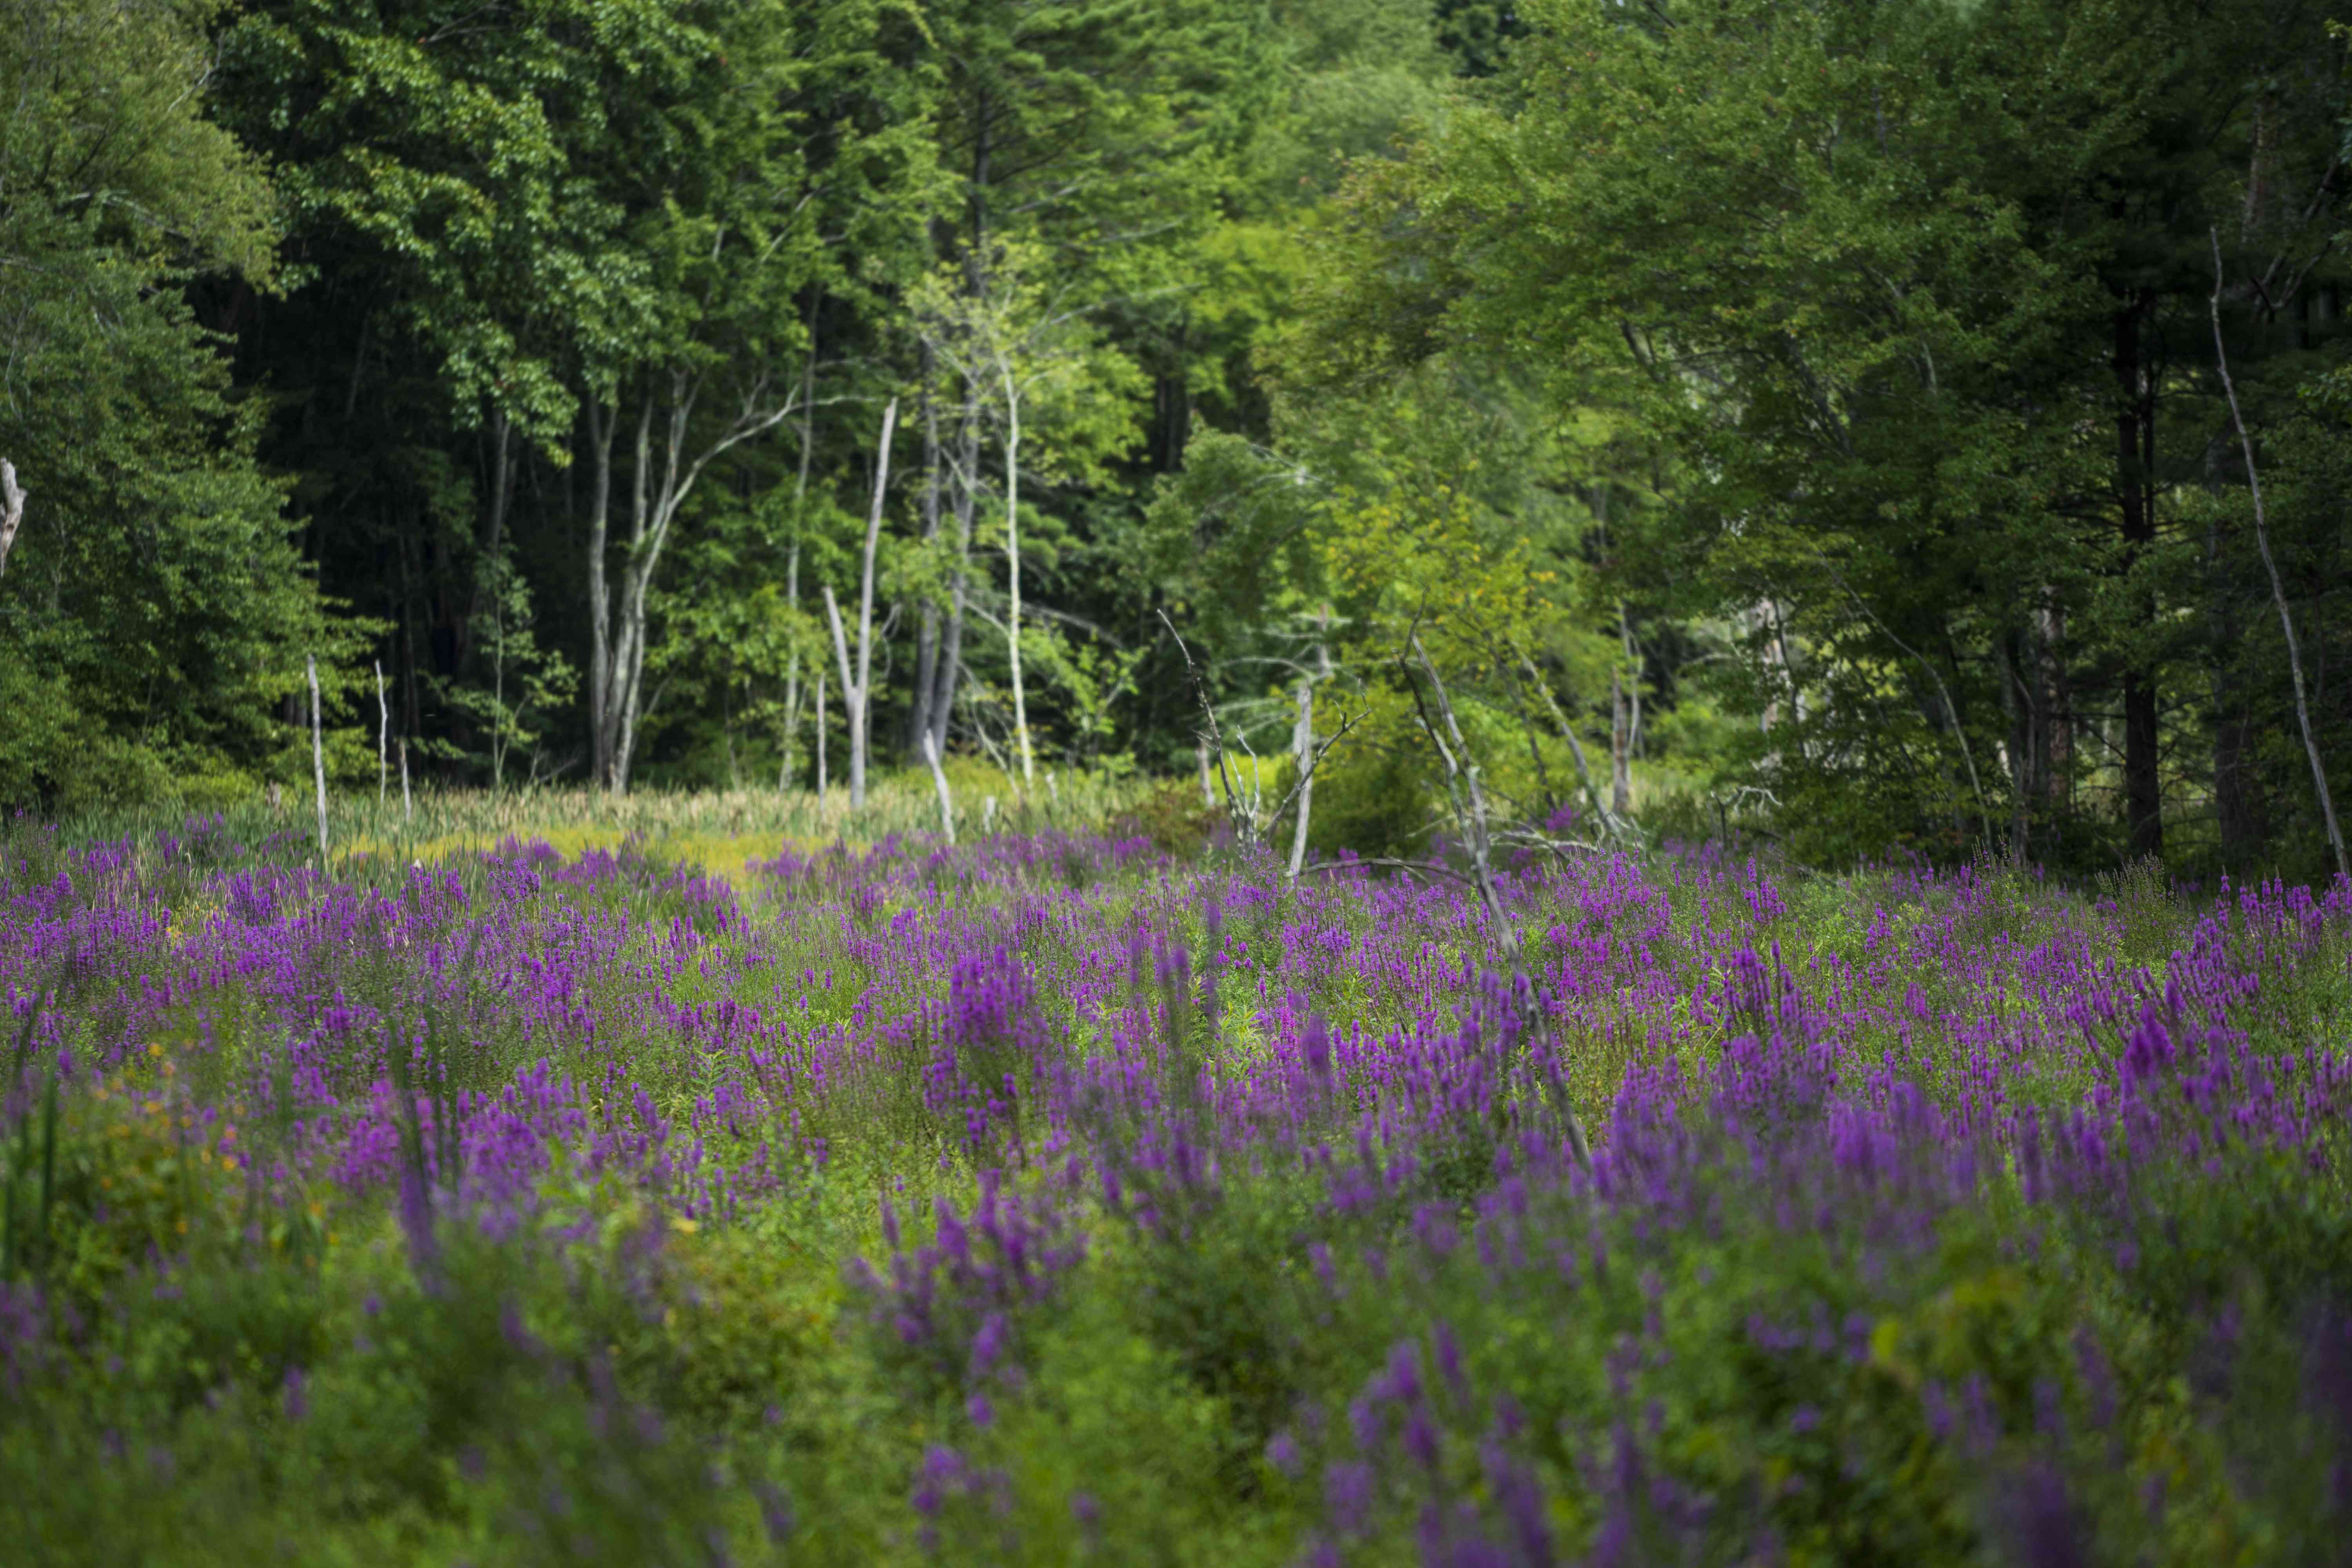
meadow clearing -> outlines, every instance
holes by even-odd
[[[2002,862],[1814,875],[1712,847],[1519,860],[1501,879],[1507,933],[1460,877],[1337,866],[1304,878],[1136,799],[1091,795],[943,846],[914,785],[884,793],[878,837],[719,798],[566,825],[554,807],[433,804],[421,826],[353,811],[323,872],[304,821],[209,818],[92,832],[14,826],[0,867],[0,969],[11,1005],[0,1353],[0,1559],[88,1563],[2195,1563],[2336,1562],[2352,1531],[2352,1210],[2346,1202],[2352,888],[2172,888],[2147,871],[2070,889]]]

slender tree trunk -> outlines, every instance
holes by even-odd
[[[1209,743],[1206,735],[1196,736],[1196,753],[1200,784],[1205,806],[1213,809],[1215,802],[1210,766]]]
[[[1006,628],[1016,741],[1024,785],[1034,785],[1033,752],[1026,714],[1021,647],[1022,587],[1018,521],[1018,489],[1020,428],[1019,392],[1008,367],[1003,376],[1007,412],[1007,432],[1004,462],[1009,599]]]
[[[1286,871],[1286,879],[1295,881],[1300,874],[1307,847],[1315,768],[1315,739],[1313,724],[1313,679],[1302,674],[1297,687],[1297,715],[1292,743],[1299,773],[1292,840]],[[1328,665],[1328,655],[1321,661]]]
[[[814,382],[817,353],[816,310],[811,305],[809,350],[802,378],[801,413],[793,534],[787,560],[787,604],[794,615],[795,637],[788,657],[784,721],[778,788],[782,792],[793,773],[794,750],[801,707],[801,652],[797,632],[797,612],[799,605],[799,575],[804,509],[813,458],[814,437]]]
[[[679,512],[703,472],[719,455],[787,420],[801,405],[798,383],[774,405],[761,402],[762,386],[753,386],[718,437],[688,456],[688,439],[702,387],[699,373],[676,367],[668,369],[658,467],[653,450],[656,398],[649,388],[638,417],[634,441],[629,552],[624,565],[618,631],[599,718],[611,738],[608,758],[613,793],[625,793],[643,703],[643,679],[647,652],[650,585]]]
[[[801,653],[796,640],[788,656],[784,716],[781,751],[778,788],[780,793],[787,789],[794,771],[796,737],[801,708]],[[801,543],[796,532],[788,552],[787,574],[788,604],[797,610]]]
[[[514,465],[511,422],[503,410],[494,410],[491,418],[491,490],[489,509],[465,620],[457,627],[457,659],[461,666],[473,647],[474,627],[481,614],[488,577],[496,572],[504,546],[504,534],[510,507],[511,478]]]
[[[380,659],[373,662],[379,699],[380,719],[379,745],[379,808],[384,804],[388,777],[388,756],[389,714],[384,679]]]
[[[821,666],[815,679],[814,708],[815,772],[816,793],[821,805],[828,788],[825,683],[826,676]]]
[[[940,802],[943,837],[949,847],[954,847],[956,840],[951,794],[937,749],[928,731],[922,734],[922,753],[933,777]]]
[[[313,751],[318,842],[322,873],[328,868],[329,844],[326,784],[323,763],[322,718],[320,690],[314,656],[305,656],[310,701],[310,725]]]
[[[2268,539],[2265,511],[2252,444],[2242,414],[2228,365],[2220,315],[2222,267],[2217,232],[2212,236],[2215,283],[2210,305],[2219,369],[2246,466],[2259,551],[2269,582],[2289,657],[2293,698],[2326,836],[2340,879],[2352,883],[2352,864],[2336,813],[2328,780],[2311,717],[2299,643],[2289,603]]]
[[[1630,756],[1641,756],[1643,743],[1641,683],[1644,664],[1643,653],[1632,629],[1622,603],[1619,607],[1621,632],[1629,676],[1625,689],[1629,713],[1627,751]],[[1783,667],[1787,666],[1785,642],[1781,646]]]
[[[953,502],[957,530],[957,556],[950,584],[950,599],[930,710],[938,743],[943,754],[957,688],[963,670],[961,649],[966,621],[970,566],[975,520],[974,481],[979,455],[978,397],[969,384],[959,437],[959,464]]]
[[[6,560],[20,526],[27,493],[19,487],[16,471],[11,462],[0,458],[0,575],[5,575]]]
[[[1521,655],[1521,671],[1549,708],[1559,733],[1569,748],[1580,784],[1589,805],[1612,837],[1622,836],[1620,816],[1603,805],[1581,743],[1570,721],[1530,658]]]
[[[2155,544],[2154,426],[2156,405],[2153,369],[2148,363],[2143,330],[2154,306],[2154,290],[2141,289],[2115,316],[2115,368],[2119,401],[2116,416],[2116,471],[2125,570],[2131,572]],[[2161,856],[2163,840],[2158,748],[2160,741],[2157,673],[2144,655],[2136,654],[2125,667],[2123,686],[2126,817],[2134,855]],[[2153,595],[2135,591],[2132,607],[2139,627],[2152,627],[2158,616]]]
[[[611,609],[606,567],[612,479],[612,445],[618,418],[617,395],[610,407],[593,394],[584,403],[589,430],[590,489],[586,558],[591,637],[590,676],[588,689],[593,781],[596,789],[611,788],[612,761],[611,734],[605,720],[612,687]]]
[[[864,545],[856,662],[854,668],[842,617],[830,584],[823,591],[842,685],[850,741],[850,799],[853,811],[865,805],[870,714],[873,604],[877,557],[898,407],[894,397],[886,407],[877,458],[874,485]]]
[[[2021,649],[2025,634],[2011,632],[1995,637],[1993,647],[2000,672],[2003,712],[2008,721],[2007,758],[2012,786],[2010,840],[2012,854],[2021,861],[2029,852],[2030,804],[2033,798],[2033,714],[2027,690],[2025,661]]]
[[[637,682],[643,661],[646,608],[643,593],[647,569],[654,401],[649,392],[641,405],[633,439],[628,550],[624,563],[609,686],[602,719],[606,731],[610,773],[605,786],[617,796],[626,793],[634,743]]]
[[[927,742],[933,753],[942,750],[944,736],[936,733],[932,709],[940,654],[940,616],[938,603],[927,598],[919,611],[908,738],[909,749],[920,754]],[[935,367],[933,349],[927,340],[921,346],[922,489],[921,494],[921,538],[927,549],[937,542],[941,515],[941,454],[937,407],[933,394]]]
[[[1631,728],[1622,668],[1612,668],[1611,681],[1612,712],[1612,812],[1621,818],[1630,816],[1632,809],[1630,770]]]

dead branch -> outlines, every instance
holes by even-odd
[[[956,839],[950,788],[943,770],[933,737],[927,729],[921,736],[922,752],[934,781],[940,801],[943,836],[949,847],[956,845]]]
[[[1210,698],[1202,674],[1163,608],[1156,612],[1173,638],[1185,663],[1190,681],[1208,723],[1208,741],[1216,753],[1218,775],[1225,798],[1228,818],[1240,826],[1240,815],[1234,789],[1225,758],[1224,745],[1214,706]],[[1251,826],[1242,826],[1245,835],[1254,831]]]
[[[1445,764],[1447,795],[1457,826],[1471,855],[1477,888],[1498,941],[1510,964],[1515,996],[1520,998],[1524,1023],[1553,1063],[1559,1059],[1539,990],[1527,970],[1520,933],[1499,896],[1491,868],[1491,826],[1476,765],[1461,731],[1440,674],[1423,646],[1415,629],[1408,633],[1409,645],[1425,676],[1444,726],[1444,735],[1433,722],[1412,669],[1398,661],[1412,691],[1419,721]],[[1565,1117],[1572,1152],[1581,1166],[1591,1167],[1591,1152],[1581,1121],[1562,1084],[1557,1089],[1560,1110]]]
[[[2267,574],[2287,647],[2294,703],[2327,835],[2340,877],[2352,882],[2352,866],[2336,816],[2323,761],[2315,735],[2307,699],[2299,644],[2284,587],[2268,541],[2265,511],[2252,441],[2243,420],[2228,364],[2220,315],[2223,272],[2217,229],[2210,232],[2216,276],[2209,303],[2219,370],[2247,468],[2258,548]]]

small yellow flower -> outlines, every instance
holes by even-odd
[[[679,1234],[689,1235],[695,1234],[699,1228],[697,1222],[682,1216],[672,1216],[670,1223],[671,1228]]]

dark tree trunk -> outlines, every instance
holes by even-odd
[[[2148,361],[2147,335],[2157,299],[2153,289],[2138,289],[2116,313],[2114,366],[2117,389],[2116,474],[2125,572],[2137,568],[2156,541],[2154,439],[2156,408],[2155,373]],[[2125,812],[2132,854],[2157,857],[2163,849],[2157,668],[2152,655],[2144,647],[2134,650],[2124,667],[2123,688]],[[2135,588],[2131,603],[2135,631],[2152,632],[2158,616],[2153,595]]]

